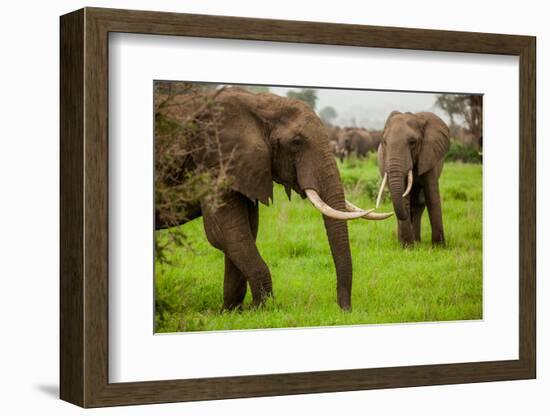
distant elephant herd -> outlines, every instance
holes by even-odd
[[[382,131],[369,131],[364,128],[331,126],[327,127],[331,148],[333,153],[342,162],[354,154],[357,158],[362,158],[367,156],[369,152],[376,152],[382,140]]]
[[[346,199],[335,156],[346,157],[353,153],[360,157],[377,148],[379,168],[382,180],[377,205],[384,187],[389,187],[395,214],[398,220],[398,237],[403,246],[420,240],[420,223],[423,210],[427,207],[432,228],[432,244],[444,244],[444,236],[438,180],[441,173],[445,154],[449,148],[449,130],[446,124],[433,113],[402,113],[394,111],[388,117],[383,133],[378,137],[362,129],[328,129],[311,108],[301,101],[268,93],[255,94],[241,87],[227,87],[217,92],[214,99],[223,109],[223,119],[219,133],[220,149],[216,155],[189,152],[189,161],[183,164],[182,170],[188,169],[192,173],[193,166],[212,162],[212,158],[232,155],[230,173],[234,180],[222,197],[223,205],[215,210],[205,197],[185,210],[190,214],[180,221],[181,225],[202,215],[207,239],[215,247],[223,252],[225,257],[224,292],[224,309],[240,308],[249,285],[254,305],[259,306],[272,294],[272,283],[270,271],[258,250],[257,244],[259,202],[268,205],[273,196],[273,182],[281,184],[290,196],[291,191],[308,200],[321,212],[336,272],[337,303],[344,310],[351,310],[352,262],[347,222],[352,219],[381,220],[389,218],[393,213],[378,213],[371,209],[361,209]],[[197,113],[205,101],[184,96],[170,97],[171,104],[162,108],[163,115],[177,119],[182,112],[190,114]],[[157,215],[156,230],[175,225],[162,223]]]

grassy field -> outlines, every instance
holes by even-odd
[[[349,313],[342,312],[336,304],[336,278],[321,216],[309,203],[295,196],[289,201],[281,187],[276,186],[273,206],[260,208],[259,249],[271,270],[275,297],[261,310],[252,309],[249,290],[243,311],[221,312],[223,280],[223,255],[207,243],[200,218],[183,226],[193,249],[175,248],[170,255],[172,265],[156,263],[156,302],[155,319],[157,332],[195,331],[413,322],[480,319],[482,315],[482,166],[474,164],[446,163],[440,182],[447,247],[431,248],[429,220],[426,211],[423,218],[422,243],[411,249],[403,249],[396,239],[396,217],[380,222],[359,220],[348,222],[354,269],[352,301],[354,309]],[[374,157],[367,162],[348,161],[340,168],[348,199],[365,208],[373,206],[379,181]],[[390,201],[386,197],[380,211],[392,210]]]

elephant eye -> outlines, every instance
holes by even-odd
[[[294,137],[290,140],[290,149],[293,151],[298,151],[302,144],[303,144],[304,140],[302,136],[299,135]]]

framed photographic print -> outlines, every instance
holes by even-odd
[[[87,407],[342,391],[535,378],[536,373],[535,294],[535,103],[535,41],[534,37],[89,8],[61,16],[61,399]]]

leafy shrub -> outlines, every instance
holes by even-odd
[[[340,173],[341,179],[344,186],[345,187],[352,187],[356,185],[357,183],[361,181],[361,171],[359,170],[352,170],[344,169],[340,171]]]
[[[368,154],[361,158],[357,157],[354,155],[348,156],[345,160],[343,164],[345,169],[346,168],[350,169],[359,168],[364,168],[365,164],[369,162],[370,156],[369,154]]]
[[[181,245],[186,246],[186,236],[182,230],[176,227],[188,218],[200,200],[206,199],[213,210],[221,205],[221,196],[230,184],[232,179],[229,173],[231,157],[217,158],[215,163],[207,162],[214,159],[206,155],[220,155],[219,131],[223,116],[223,110],[214,98],[223,90],[184,82],[156,82],[155,87],[154,103],[155,117],[155,222],[169,229],[162,245],[157,237],[155,243],[156,259],[162,262],[167,261],[167,249]]]
[[[363,197],[364,196],[372,201],[376,200],[381,182],[381,178],[374,177],[366,179],[359,178],[356,172],[342,172],[341,176],[345,190],[346,195],[355,198],[359,196]],[[383,192],[381,201],[384,202],[389,196],[389,192]]]
[[[466,192],[464,190],[456,188],[455,189],[454,187],[449,189],[447,193],[450,197],[452,199],[459,201],[466,201],[468,200],[468,196]]]
[[[171,320],[177,319],[177,317],[183,314],[185,309],[183,299],[185,299],[185,292],[182,280],[175,279],[165,275],[165,270],[157,270],[155,276],[155,328],[165,328]],[[175,328],[180,324],[176,321]],[[159,263],[156,267],[162,267]]]
[[[446,156],[446,161],[460,161],[464,163],[482,163],[482,158],[481,154],[472,144],[465,144],[455,140],[451,142],[450,148]]]
[[[375,201],[378,195],[379,188],[381,184],[381,179],[377,178],[370,178],[362,182],[363,192],[366,195],[372,200]],[[389,196],[389,192],[383,192],[381,201],[384,202]]]

